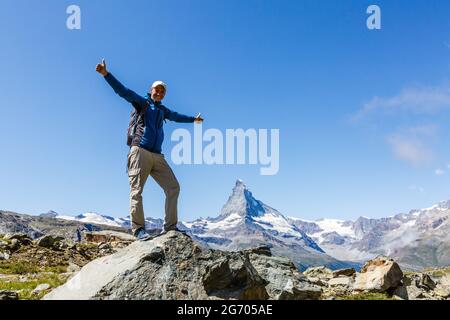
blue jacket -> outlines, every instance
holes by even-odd
[[[149,104],[142,121],[137,126],[135,137],[132,142],[132,144],[146,149],[151,152],[157,153],[161,153],[161,148],[164,138],[163,124],[166,119],[177,122],[188,123],[194,122],[195,117],[183,115],[170,110],[159,102],[156,102],[151,99],[149,95],[143,97],[122,85],[110,72],[104,78],[117,94],[132,104],[136,111],[136,112],[140,112],[145,105]]]

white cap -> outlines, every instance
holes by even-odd
[[[165,83],[162,81],[156,81],[152,84],[151,89],[152,89],[160,85],[164,87],[165,91],[167,91],[167,87]]]

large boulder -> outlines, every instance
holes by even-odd
[[[393,260],[387,257],[380,256],[367,262],[362,268],[360,273],[357,273],[353,288],[355,291],[376,292],[383,292],[397,287],[401,285],[401,281],[403,277],[403,273],[398,264]]]
[[[64,238],[59,236],[47,235],[42,236],[44,237],[39,238],[36,240],[36,244],[41,247],[50,248],[56,248],[56,247]]]
[[[268,256],[266,250],[259,253],[242,252],[226,252],[204,248],[187,236],[175,231],[171,231],[148,241],[137,241],[111,255],[99,258],[87,264],[65,284],[55,289],[43,298],[49,300],[130,299],[134,300],[157,299],[258,299],[302,297],[318,296],[319,291],[316,287],[306,288],[307,282],[302,283],[302,276],[293,270],[294,265],[286,260],[281,261],[284,265],[276,270],[275,265],[281,262]],[[263,272],[263,264],[268,264],[272,270]],[[279,271],[280,275],[272,274]],[[280,288],[283,283],[286,288]]]
[[[395,289],[393,293],[394,297],[397,297],[404,300],[419,300],[424,299],[426,298],[425,291],[419,288],[414,285],[402,285]]]
[[[436,281],[427,273],[414,273],[403,277],[402,285],[395,289],[394,295],[400,298],[405,300],[446,299],[450,297],[450,286],[446,285],[444,276]]]
[[[281,300],[296,300],[319,299],[323,290],[320,287],[308,281],[306,277],[300,273],[292,261],[286,258],[272,256],[269,248],[259,248],[248,253],[252,264],[264,280],[268,281],[266,288],[271,300],[272,299]]]

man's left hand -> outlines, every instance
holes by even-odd
[[[200,117],[200,113],[197,117],[196,115],[194,122],[197,123],[201,123],[205,120],[204,119]]]

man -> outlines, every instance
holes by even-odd
[[[204,120],[200,116],[192,117],[174,112],[161,104],[167,89],[166,84],[161,81],[154,82],[146,98],[125,87],[107,70],[104,58],[101,63],[96,65],[96,71],[101,74],[117,94],[132,104],[137,115],[137,122],[133,135],[129,138],[130,151],[128,155],[128,172],[130,187],[130,211],[132,230],[136,238],[140,240],[147,240],[150,236],[145,230],[145,219],[143,207],[142,192],[149,174],[165,192],[165,220],[163,233],[172,230],[178,230],[176,226],[178,221],[177,214],[177,202],[180,190],[179,184],[173,172],[161,152],[161,146],[164,138],[163,123],[166,119],[177,122],[189,123],[193,122],[200,123]]]

